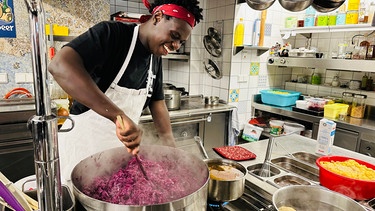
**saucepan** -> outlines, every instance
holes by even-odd
[[[204,160],[208,167],[210,172],[210,179],[208,183],[208,199],[218,202],[224,202],[231,201],[235,200],[239,198],[243,195],[245,187],[245,177],[247,173],[247,169],[239,163],[231,160],[218,158],[209,159],[208,155],[203,146],[202,139],[198,136],[194,136],[195,140],[199,147],[205,159]]]
[[[143,177],[145,188],[151,188],[148,193],[157,194],[155,193],[161,191],[159,186],[153,187],[159,183],[155,177],[160,171],[168,171],[169,177],[164,177],[159,179],[167,184],[171,184],[171,188],[164,191],[168,198],[172,198],[172,188],[177,188],[177,183],[182,185],[181,190],[184,196],[167,202],[142,205],[128,205],[103,201],[88,195],[86,190],[91,188],[100,187],[98,183],[103,178],[111,177],[128,164],[134,156],[127,152],[124,147],[117,147],[94,154],[84,159],[74,167],[71,175],[72,181],[73,193],[86,210],[111,211],[115,210],[136,211],[153,210],[158,211],[181,210],[206,210],[207,204],[207,187],[209,178],[209,174],[206,163],[201,159],[191,153],[176,148],[158,145],[142,145],[139,154],[148,176],[148,181]],[[147,164],[147,162],[160,163],[169,163],[170,166],[160,169]],[[148,196],[136,194],[134,198],[138,200],[141,197]],[[123,189],[122,190],[124,196],[129,196]],[[186,187],[189,190],[184,193]],[[109,184],[105,182],[102,184]],[[103,192],[101,190],[98,194]]]
[[[358,211],[363,210],[363,211],[367,210],[358,203],[352,199],[348,197],[320,186],[308,185],[292,185],[283,187],[275,191],[272,198],[274,207],[278,210],[295,210],[299,211],[316,210],[354,210]]]

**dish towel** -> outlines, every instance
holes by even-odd
[[[232,146],[236,145],[237,141],[237,138],[240,132],[239,120],[238,119],[238,110],[236,106],[232,111],[232,116],[229,129],[228,134],[229,134],[228,141],[228,145],[231,146]]]

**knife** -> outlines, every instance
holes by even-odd
[[[138,155],[139,154],[136,154],[134,155],[139,166],[146,180],[149,180],[147,176],[146,172],[144,168]],[[120,124],[122,129],[125,129],[125,127],[123,123],[122,117],[119,115],[117,115],[117,120],[118,120]]]

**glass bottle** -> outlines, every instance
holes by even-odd
[[[311,84],[315,85],[319,85],[321,82],[321,78],[319,73],[316,73],[314,70],[314,74],[313,72],[311,79]]]
[[[362,78],[361,85],[360,89],[361,87],[361,90],[366,90],[368,77],[366,73],[365,74]]]

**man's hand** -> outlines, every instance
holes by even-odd
[[[142,130],[129,118],[125,115],[119,115],[117,116],[116,125],[116,134],[120,141],[127,147],[129,152],[133,154],[137,154],[139,150],[139,145],[141,140],[142,134]]]

